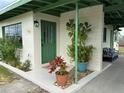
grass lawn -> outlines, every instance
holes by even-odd
[[[124,54],[124,47],[119,47],[119,53]]]
[[[3,84],[4,84],[8,83],[12,81],[14,76],[14,73],[11,72],[7,69],[2,66],[0,66],[0,85]]]

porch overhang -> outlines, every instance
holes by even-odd
[[[124,0],[103,0],[104,2],[103,1],[104,5],[105,19],[105,24],[108,25],[115,25],[119,27],[123,27],[124,25]]]
[[[68,11],[75,10],[75,6],[74,2],[79,1],[79,8],[82,8],[94,5],[101,4],[99,1],[95,0],[21,0],[1,10],[0,11],[0,21],[7,19],[11,17],[13,17],[24,13],[30,11],[38,11],[49,14],[57,16],[60,16],[60,14]]]
[[[24,9],[25,8],[20,6],[23,6],[28,3],[32,1],[33,0],[21,0],[19,1],[7,6],[4,8],[0,10],[0,21],[6,19],[20,14],[26,12]]]

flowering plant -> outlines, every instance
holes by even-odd
[[[67,74],[68,73],[66,69],[67,67],[66,62],[64,62],[64,59],[60,56],[61,57],[57,57],[53,60],[49,62],[49,73],[55,72],[54,71],[58,68],[59,68],[56,72],[56,74],[63,75]]]

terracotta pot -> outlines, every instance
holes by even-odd
[[[69,73],[68,73],[64,75],[62,75],[56,74],[57,85],[58,84],[60,86],[65,86],[67,84],[69,77]]]

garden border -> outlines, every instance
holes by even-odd
[[[48,86],[42,83],[37,80],[36,81],[33,77],[32,79],[31,76],[25,73],[28,73],[23,71],[22,71],[9,65],[4,63],[1,61],[0,60],[0,65],[1,65],[10,70],[14,72],[24,78],[34,83],[44,89],[51,93],[59,93],[57,92],[62,93],[74,93],[79,90],[79,89],[85,85],[90,81],[100,74],[111,66],[113,64],[109,64],[101,71],[96,71],[88,75],[80,80],[78,84],[74,84],[69,87],[65,89],[62,89],[58,87],[58,92],[56,89],[48,87]]]

